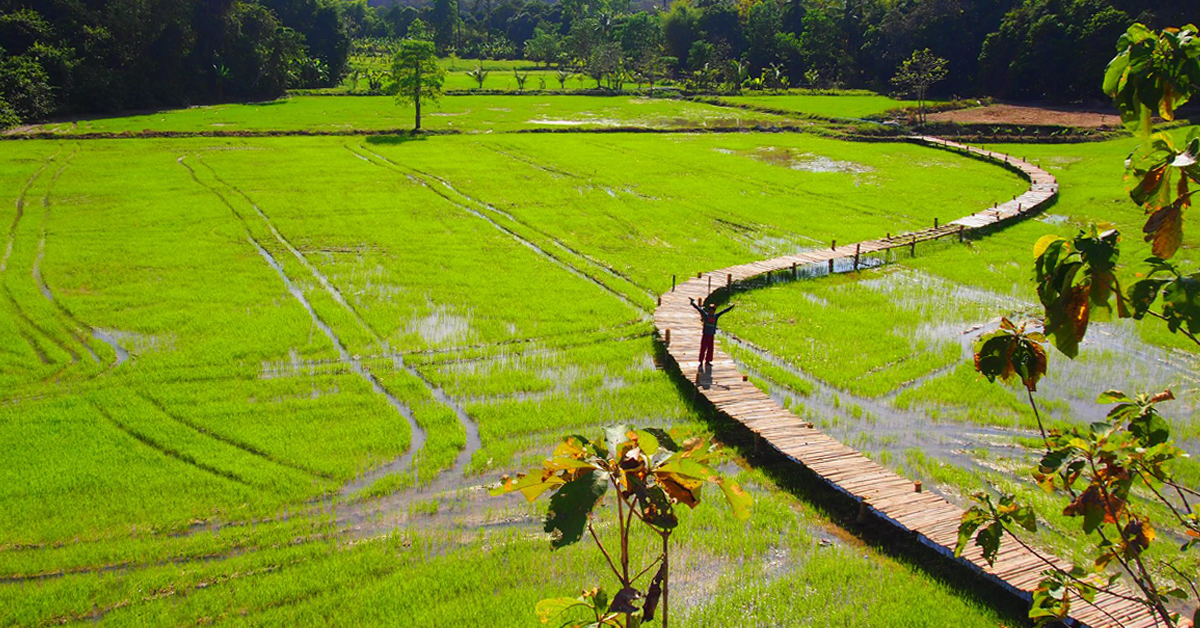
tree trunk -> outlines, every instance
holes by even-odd
[[[416,66],[414,91],[415,119],[415,124],[414,131],[419,131],[421,128],[421,89],[422,75],[420,62],[418,61]]]

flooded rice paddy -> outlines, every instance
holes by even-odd
[[[657,364],[650,315],[675,276],[917,228],[1009,197],[1025,184],[998,169],[908,145],[857,145],[796,135],[496,135],[466,137],[186,139],[11,143],[0,168],[9,198],[0,327],[0,448],[6,481],[0,518],[0,623],[33,624],[89,620],[176,623],[246,620],[265,624],[376,624],[405,612],[416,625],[529,624],[535,600],[592,586],[598,562],[581,548],[550,555],[540,523],[547,505],[490,496],[485,488],[501,475],[536,465],[566,433],[590,434],[615,423],[707,429],[688,397]],[[864,256],[857,290],[881,309],[852,332],[892,335],[895,344],[844,370],[798,355],[827,353],[830,346],[803,313],[857,307],[838,291],[800,290],[769,312],[779,336],[763,338],[732,323],[723,343],[776,398],[850,444],[921,472],[912,452],[967,469],[1009,472],[1030,424],[1008,405],[986,418],[939,392],[959,374],[969,345],[998,315],[1029,309],[1021,299],[894,266],[904,255]],[[863,612],[884,613],[896,601],[853,582],[900,593],[926,617],[948,612],[960,625],[997,625],[999,616],[913,567],[862,547],[818,509],[781,490],[758,470],[731,466],[759,504],[751,524],[736,522],[715,502],[684,515],[673,604],[692,625],[729,625],[752,611],[769,623],[840,623],[797,591],[861,598]],[[1189,388],[1190,356],[1143,345],[1133,329],[1099,326],[1095,356],[1071,365],[1070,386],[1045,385],[1050,413],[1073,421],[1092,383],[1115,371]],[[672,119],[673,113],[554,115],[523,101],[490,113],[545,120]],[[738,299],[835,281],[820,270],[807,277],[777,277]],[[728,124],[726,109],[691,123]],[[754,600],[785,592],[786,599],[760,610]],[[239,110],[190,112],[194,116],[251,115]],[[755,311],[740,301],[734,316],[752,320]],[[924,160],[940,165],[913,172],[909,165]]]

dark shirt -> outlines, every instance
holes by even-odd
[[[721,316],[730,311],[734,306],[732,305],[719,312],[710,313],[703,308],[696,304],[692,303],[693,308],[699,312],[701,316],[703,324],[703,329],[702,334],[706,336],[715,334],[717,328],[718,320]]]

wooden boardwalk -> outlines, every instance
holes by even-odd
[[[1012,200],[934,228],[807,253],[745,264],[701,274],[663,294],[655,314],[656,328],[681,372],[695,381],[698,391],[719,410],[746,427],[784,455],[819,475],[834,488],[861,503],[864,510],[915,536],[919,541],[952,558],[963,510],[935,494],[920,491],[915,483],[888,470],[798,418],[744,378],[735,362],[717,346],[710,371],[701,369],[697,357],[702,334],[699,316],[689,304],[689,297],[698,301],[708,296],[710,289],[721,288],[773,272],[796,272],[817,264],[817,270],[858,267],[868,255],[891,249],[914,247],[916,243],[943,237],[962,237],[967,232],[989,227],[1036,212],[1057,195],[1058,185],[1054,177],[1032,164],[1006,155],[930,137],[916,137],[912,140],[1004,163],[1030,180],[1030,190]],[[1006,535],[994,566],[987,566],[978,547],[971,543],[960,561],[1007,590],[1029,600],[1047,564]],[[1080,626],[1143,628],[1157,625],[1155,618],[1145,607],[1110,594],[1100,594],[1093,605],[1079,601],[1073,604],[1071,619]],[[1050,557],[1057,565],[1066,566],[1066,562]]]

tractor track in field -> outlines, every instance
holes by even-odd
[[[218,197],[221,201],[243,225],[247,239],[271,269],[275,271],[288,291],[309,314],[313,322],[329,340],[345,364],[367,382],[377,394],[381,394],[408,425],[410,429],[409,443],[404,454],[395,461],[385,466],[386,473],[395,473],[409,468],[417,453],[423,448],[426,438],[425,431],[418,425],[410,407],[395,396],[367,369],[351,355],[335,332],[318,314],[275,257],[256,240],[245,218],[219,190],[202,182],[193,168],[185,162],[185,156],[180,156],[176,162],[186,169],[195,183]]]
[[[535,169],[554,175],[563,176],[579,180],[589,180],[584,176],[540,163],[530,158],[523,156],[518,153],[513,153],[495,146],[483,146],[496,153],[525,164]]]
[[[647,297],[653,299],[656,295],[653,290],[639,284],[623,273],[574,248],[543,230],[475,197],[469,195],[452,186],[447,180],[425,172],[413,169],[420,175],[435,180],[452,193],[460,197],[470,204],[499,215],[545,239],[558,248],[581,259],[594,269],[616,280],[625,282],[644,293]],[[623,296],[630,305],[642,311],[649,312],[650,308],[637,305],[623,293],[610,288],[610,290]],[[600,283],[577,267],[570,265],[589,277],[593,282]],[[373,153],[379,158],[390,162],[386,157]],[[451,203],[455,200],[447,198]]]
[[[39,290],[69,324],[63,326],[66,330],[88,353],[94,362],[99,363],[100,358],[80,330],[85,328],[96,338],[103,340],[98,330],[82,322],[60,301],[56,297],[42,275],[41,266],[44,259],[47,235],[47,227],[51,211],[50,195],[55,185],[63,173],[70,167],[72,159],[78,154],[80,147],[76,146],[73,152],[66,158],[64,163],[53,176],[41,201],[43,210],[37,247],[37,253],[31,268],[31,275]],[[114,367],[125,360],[121,350],[115,350],[116,358],[109,368]]]
[[[347,301],[341,291],[321,272],[312,264],[305,254],[298,249],[288,238],[281,233],[272,220],[248,194],[221,178],[217,172],[197,155],[196,160],[210,172],[214,179],[244,199],[254,210],[263,221],[277,241],[288,250],[338,304],[351,314],[357,323],[375,339],[377,343],[384,344],[381,336],[378,331],[365,320],[357,309]]]
[[[79,356],[72,349],[50,334],[48,330],[33,320],[13,295],[7,283],[4,279],[7,275],[8,266],[16,240],[17,230],[24,216],[28,192],[49,166],[62,153],[61,149],[45,159],[42,164],[26,181],[19,193],[15,202],[16,211],[8,229],[5,249],[0,261],[0,282],[3,286],[4,297],[21,323],[35,331],[77,361]],[[34,334],[23,328],[18,327],[17,331],[27,342],[44,365],[50,365],[56,363],[41,345]],[[58,373],[49,375],[51,380]]]
[[[96,411],[100,415],[115,428],[146,447],[153,449],[165,456],[212,475],[219,478],[240,484],[248,488],[259,488],[234,473],[210,465],[190,455],[173,448],[146,435],[118,420],[109,412],[99,404],[93,401],[88,401]]]
[[[650,320],[648,307],[639,304],[624,293],[614,288],[510,228],[505,226],[487,213],[493,213],[524,227],[525,225],[506,212],[457,190],[446,180],[415,169],[404,167],[391,160],[360,145],[359,149],[375,159],[368,158],[346,145],[347,150],[375,166],[391,170],[408,177],[462,211],[482,220],[561,269],[596,286],[636,311],[641,322]],[[620,277],[604,266],[597,266],[601,273],[620,279]],[[559,244],[565,251],[567,246]]]
[[[43,164],[28,178],[17,196],[15,203],[16,211],[8,229],[5,249],[3,255],[0,259],[0,274],[7,270],[7,262],[11,255],[14,244],[16,230],[23,216],[26,198],[28,191],[53,160],[61,153],[61,149],[44,160]]]
[[[481,443],[477,424],[462,407],[453,401],[441,388],[436,386],[416,369],[406,363],[400,355],[390,353],[387,342],[379,332],[363,318],[356,308],[347,301],[340,290],[279,230],[272,220],[248,194],[220,177],[212,167],[197,157],[197,161],[210,171],[214,179],[238,195],[253,208],[279,243],[292,254],[297,260],[322,286],[338,304],[350,314],[361,328],[368,333],[376,345],[389,354],[395,366],[421,382],[432,397],[454,413],[465,433],[465,446],[456,459],[455,465],[448,471],[452,475],[462,475],[472,455],[481,447]],[[382,477],[409,468],[412,459],[401,458],[365,474],[343,486],[342,495],[350,495]],[[411,427],[418,430],[414,416],[411,421]],[[362,368],[369,371],[369,365]]]
[[[316,478],[335,482],[335,477],[328,473],[306,467],[277,457],[252,445],[237,440],[216,432],[192,420],[170,411],[161,399],[142,391],[136,391],[135,394],[156,408],[162,415],[200,435],[210,438],[255,457],[277,465],[291,469]]]

